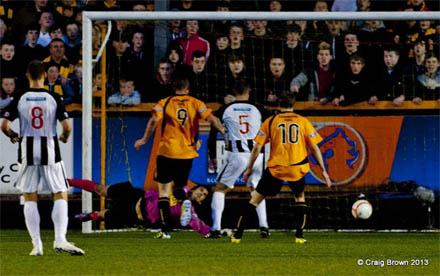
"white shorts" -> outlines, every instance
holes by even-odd
[[[219,172],[217,179],[217,181],[227,186],[232,189],[235,183],[246,168],[250,157],[250,153],[237,153],[228,151],[227,153],[226,160]],[[254,164],[252,172],[246,184],[247,186],[251,187],[256,188],[260,179],[262,175],[263,167],[263,154],[259,154]]]
[[[50,191],[51,193],[68,192],[69,186],[67,180],[63,160],[53,165],[32,165],[22,164],[19,170],[19,174],[17,179],[16,188],[20,189],[24,193],[30,193],[40,191]]]

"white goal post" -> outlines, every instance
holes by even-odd
[[[95,12],[83,11],[83,32],[82,36],[83,46],[83,77],[82,114],[82,179],[92,180],[92,66],[92,20],[187,20],[191,19],[200,20],[391,20],[396,21],[419,20],[440,20],[440,12],[133,12],[129,11],[121,12]],[[82,208],[83,212],[92,212],[92,197],[90,192],[82,191]],[[82,223],[82,233],[92,233],[92,225],[90,221]]]

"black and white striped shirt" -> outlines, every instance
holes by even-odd
[[[52,165],[61,161],[60,150],[56,130],[57,119],[61,122],[69,117],[66,111],[61,97],[44,89],[32,89],[16,97],[7,108],[4,115],[5,119],[12,121],[19,117],[20,125],[20,135],[22,139],[19,144],[18,161],[20,163],[26,162],[29,165]]]
[[[227,141],[227,145],[226,150],[233,152],[246,152],[248,153],[252,151],[253,141],[259,130],[262,122],[268,115],[263,106],[255,105],[248,101],[236,101],[223,107],[216,113],[222,122],[226,125],[227,131],[226,137]]]

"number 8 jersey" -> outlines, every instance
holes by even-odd
[[[10,105],[5,110],[4,118],[10,121],[15,120],[18,116],[20,123],[20,135],[22,138],[19,145],[18,163],[26,162],[29,165],[52,165],[61,161],[61,158],[56,129],[57,118],[61,122],[69,117],[66,111],[61,97],[44,89],[37,89],[35,88],[14,98]]]

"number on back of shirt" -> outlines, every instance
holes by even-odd
[[[186,109],[184,108],[180,108],[178,109],[177,110],[177,118],[181,123],[182,127],[184,125],[187,120],[188,116],[188,113]]]
[[[44,124],[43,115],[43,110],[42,108],[37,106],[38,107],[33,107],[31,110],[31,117],[32,117],[31,121],[31,125],[33,128],[38,129],[42,128]]]
[[[289,124],[286,128],[286,123],[279,123],[277,127],[281,129],[282,134],[281,135],[281,140],[282,144],[286,144],[287,142],[293,144],[294,144],[298,143],[299,135],[299,125],[295,123],[293,123]]]

